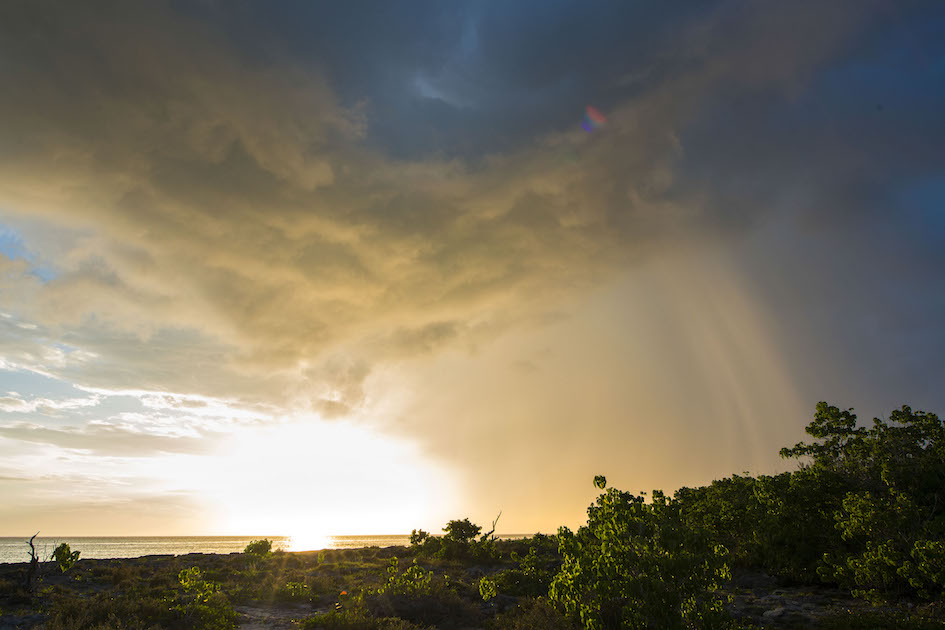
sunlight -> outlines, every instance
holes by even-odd
[[[291,535],[290,539],[287,544],[286,550],[291,552],[327,549],[333,548],[334,545],[332,537],[320,535],[312,532],[304,532]]]
[[[309,415],[282,424],[244,429],[227,441],[202,471],[213,470],[214,474],[198,473],[190,481],[197,484],[196,493],[213,506],[219,520],[214,529],[225,533],[262,532],[291,536],[293,550],[329,547],[328,534],[410,533],[411,529],[444,520],[458,502],[458,489],[452,471],[425,455],[415,443],[345,421],[326,421]]]

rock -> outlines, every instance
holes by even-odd
[[[776,619],[782,617],[786,611],[785,607],[781,606],[771,610],[765,611],[762,616],[762,617],[766,619]]]
[[[736,574],[734,580],[735,587],[749,589],[753,590],[758,589],[772,589],[777,583],[777,579],[763,572],[744,571]]]
[[[466,571],[467,576],[471,578],[480,578],[486,574],[486,571],[480,566],[471,566]]]

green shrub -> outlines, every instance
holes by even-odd
[[[260,539],[258,540],[254,540],[247,544],[243,552],[245,554],[262,558],[267,557],[271,554],[272,545],[272,541],[267,539]]]
[[[484,601],[488,601],[496,597],[499,593],[498,587],[496,583],[493,579],[483,576],[485,577],[480,578],[479,585],[479,591],[481,596]]]
[[[78,559],[80,555],[79,551],[72,552],[68,544],[66,543],[62,543],[56,547],[50,558],[56,561],[60,569],[63,573],[69,570],[75,563]]]
[[[817,440],[809,444],[801,443],[790,449],[783,449],[781,455],[810,458],[811,462],[802,472],[816,479],[842,478],[842,483],[821,487],[821,503],[838,506],[832,510],[834,539],[825,544],[819,573],[825,578],[851,590],[854,594],[878,602],[909,595],[938,599],[945,593],[945,576],[940,568],[945,544],[945,503],[940,498],[945,475],[945,424],[934,414],[913,411],[907,405],[891,412],[889,422],[875,418],[871,428],[858,427],[852,410],[842,411],[825,403],[819,403],[815,417],[805,430]]]
[[[557,552],[557,540],[547,536],[542,536],[538,534],[532,540],[533,544],[529,547],[528,553],[522,557],[514,550],[511,554],[511,560],[518,562],[518,568],[501,571],[492,576],[499,593],[512,596],[538,597],[547,595],[551,582],[560,569],[561,565],[561,559]],[[547,547],[552,542],[556,545],[553,552]]]
[[[724,622],[723,601],[717,589],[729,576],[725,549],[711,544],[705,537],[685,525],[679,514],[679,506],[660,492],[654,491],[653,503],[645,504],[643,497],[609,487],[588,510],[588,522],[575,533],[561,527],[559,540],[563,563],[550,588],[550,597],[572,618],[589,630],[616,628],[707,628],[721,626]],[[607,480],[597,476],[595,486],[604,488]]]
[[[430,538],[430,534],[422,529],[414,529],[411,533],[409,540],[410,545],[413,547],[417,547],[422,546],[425,541]]]
[[[446,533],[440,537],[435,537],[422,530],[413,530],[410,539],[411,547],[423,556],[435,558],[441,560],[475,560],[484,561],[493,560],[496,554],[494,541],[492,537],[495,529],[480,537],[482,529],[467,518],[460,520],[450,520],[442,530]]]
[[[413,564],[400,574],[399,567],[399,560],[395,557],[389,560],[387,571],[388,575],[385,585],[377,589],[377,593],[388,593],[394,595],[408,595],[429,594],[431,590],[431,584],[433,575],[432,571],[426,571],[418,565],[415,558]]]
[[[227,630],[234,628],[237,616],[226,596],[221,592],[219,584],[206,579],[200,568],[195,566],[181,571],[178,576],[179,582],[186,595],[181,603],[174,607],[184,618],[192,628],[203,630]]]
[[[945,424],[934,414],[913,410],[906,406],[892,412],[888,421],[874,418],[872,427],[859,426],[853,410],[843,410],[821,401],[805,431],[814,439],[781,450],[781,456],[801,459],[799,470],[772,476],[733,476],[700,488],[682,488],[674,495],[689,528],[704,531],[711,540],[728,548],[735,566],[758,568],[794,581],[812,583],[823,580],[850,590],[854,594],[878,603],[911,595],[932,600],[945,597],[945,573],[942,569],[945,552],[945,504],[941,489],[945,483]]]
[[[279,589],[276,595],[277,599],[284,601],[302,601],[308,598],[309,592],[308,586],[304,583],[296,582],[287,582],[281,587]]]

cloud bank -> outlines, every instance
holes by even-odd
[[[516,525],[531,530],[580,512],[602,434],[623,445],[603,460],[633,483],[698,483],[733,466],[772,465],[755,450],[775,450],[801,428],[778,429],[822,397],[847,396],[840,404],[939,403],[942,299],[941,209],[943,172],[942,11],[933,4],[872,2],[765,4],[715,2],[686,9],[608,4],[589,15],[575,6],[417,5],[344,8],[246,3],[239,7],[102,4],[11,3],[1,8],[0,219],[8,236],[0,248],[0,364],[6,372],[39,374],[95,393],[87,401],[135,399],[131,407],[54,425],[39,417],[85,406],[31,392],[0,398],[0,410],[20,414],[0,428],[5,440],[114,455],[200,454],[216,433],[311,414],[325,421],[362,423],[421,443],[426,455],[460,469],[475,506],[536,496]],[[577,506],[551,510],[539,487],[564,483]],[[578,126],[587,103],[606,112],[607,124],[590,134]],[[700,445],[726,454],[674,472],[674,466]],[[154,426],[185,426],[187,435],[154,433]],[[560,470],[555,463],[569,445],[579,451]],[[646,455],[645,440],[656,440],[660,457]],[[672,429],[647,429],[647,416]],[[861,367],[883,360],[886,372]]]

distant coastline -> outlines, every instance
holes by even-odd
[[[251,540],[265,538],[272,541],[274,550],[295,551],[329,549],[351,549],[369,547],[408,546],[410,536],[406,534],[388,535],[349,535],[327,536],[306,550],[294,545],[292,536],[124,536],[120,537],[38,536],[34,542],[39,556],[43,560],[47,559],[58,544],[64,542],[68,543],[73,551],[79,551],[82,559],[106,559],[131,558],[154,555],[183,555],[193,553],[224,554],[241,552]],[[0,537],[0,564],[29,562],[28,536],[14,537]],[[515,539],[528,537],[520,534],[499,535],[502,539]]]
[[[289,536],[258,536],[134,536],[120,537],[38,536],[35,541],[40,559],[46,559],[60,542],[67,542],[72,550],[80,552],[83,559],[131,558],[152,555],[182,555],[190,553],[223,554],[241,552],[252,539],[267,538],[273,541],[273,549],[290,549],[292,538]],[[379,536],[326,536],[326,544],[321,548],[342,549],[371,546],[405,545],[409,543],[409,535],[383,535]],[[29,558],[28,537],[0,537],[0,563],[12,563],[27,562]]]

